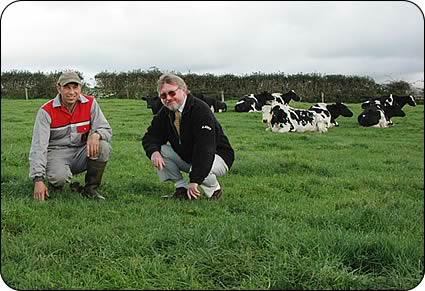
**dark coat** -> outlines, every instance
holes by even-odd
[[[183,160],[191,165],[192,169],[189,175],[190,182],[201,184],[210,172],[216,154],[221,156],[230,170],[234,160],[234,152],[221,126],[210,109],[207,104],[189,94],[186,101],[182,114],[180,126],[180,138],[174,125],[174,112],[164,107],[156,114],[142,139],[142,144],[149,160],[153,152],[160,151],[162,145],[169,142],[174,150]]]

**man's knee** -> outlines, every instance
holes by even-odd
[[[163,158],[169,158],[176,155],[175,151],[174,151],[170,145],[166,144],[165,144],[161,146],[161,152],[160,152]]]
[[[65,168],[59,168],[61,169],[56,169],[53,171],[48,171],[47,174],[47,179],[49,183],[56,187],[60,187],[64,186],[65,183],[70,181],[72,177],[72,174]]]
[[[105,162],[109,160],[109,157],[112,149],[111,144],[104,140],[100,140],[99,147],[99,154],[98,161]]]

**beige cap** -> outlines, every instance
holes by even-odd
[[[69,83],[76,83],[81,85],[82,83],[80,78],[76,72],[72,71],[66,71],[61,74],[58,80],[58,84],[62,86],[63,86]]]

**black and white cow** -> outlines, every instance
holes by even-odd
[[[227,111],[227,106],[225,103],[218,100],[214,98],[198,93],[192,93],[193,96],[205,102],[210,107],[212,112],[223,112]],[[147,103],[147,108],[151,109],[153,114],[155,114],[161,109],[163,105],[159,97],[157,96],[147,96],[142,98],[143,101],[144,99]]]
[[[317,131],[321,133],[327,132],[327,123],[325,114],[318,113],[312,110],[297,109],[289,107],[288,105],[281,104],[275,101],[271,105],[270,117],[268,122],[269,128],[265,130],[270,130],[273,132],[285,133],[288,132],[298,132]]]
[[[386,127],[389,125],[393,125],[393,121],[390,119],[394,116],[404,117],[405,113],[402,109],[407,103],[411,106],[417,106],[413,96],[409,95],[405,96],[400,96],[391,94],[388,96],[376,97],[362,103],[361,108],[364,109],[368,108],[372,105],[374,105],[370,108],[374,108],[379,102],[380,109],[384,111],[385,116],[388,123]]]
[[[240,99],[235,105],[235,112],[255,112],[262,111],[263,106],[269,105],[274,101],[283,104],[288,104],[292,100],[296,101],[300,101],[301,97],[296,94],[294,90],[290,90],[289,92],[285,93],[270,93],[266,91],[259,94],[253,94],[247,95]]]
[[[385,128],[391,125],[390,119],[395,116],[404,117],[405,115],[399,104],[393,101],[392,97],[385,100],[383,103],[379,100],[370,100],[362,103],[361,107],[365,110],[358,116],[358,120],[359,124],[365,127],[372,127]]]
[[[309,108],[309,110],[313,110],[319,113],[323,110],[327,110],[330,114],[330,118],[329,127],[339,126],[338,122],[336,120],[339,116],[348,117],[352,117],[353,113],[345,104],[338,101],[334,104],[321,103],[317,103],[313,105]]]
[[[285,93],[272,93],[272,95],[274,98],[274,100],[282,104],[289,104],[291,100],[297,101],[301,101],[301,97],[299,95],[298,96],[294,90],[290,90],[289,92]]]
[[[256,112],[261,111],[261,108],[268,102],[270,102],[274,100],[274,95],[273,97],[271,93],[265,91],[258,94],[254,94],[246,95],[240,99],[239,100],[235,105],[235,111],[238,112]]]
[[[402,96],[390,94],[389,96],[384,96],[371,98],[370,100],[366,101],[362,104],[362,108],[363,108],[363,104],[368,102],[369,101],[377,100],[381,101],[381,104],[383,104],[388,100],[389,103],[394,102],[398,103],[399,104],[401,109],[407,104],[411,106],[416,106],[416,103],[414,97],[411,95],[406,95]]]
[[[414,97],[411,95],[407,95],[403,96],[393,95],[392,94],[389,96],[392,96],[396,102],[400,105],[400,108],[402,108],[407,104],[411,106],[416,106],[416,103]]]

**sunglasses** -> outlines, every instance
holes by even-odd
[[[160,95],[159,97],[164,100],[165,98],[166,100],[168,94],[170,97],[174,97],[177,93],[176,91],[180,89],[181,88],[177,88],[177,89],[169,91],[170,92],[165,92],[161,94]]]

